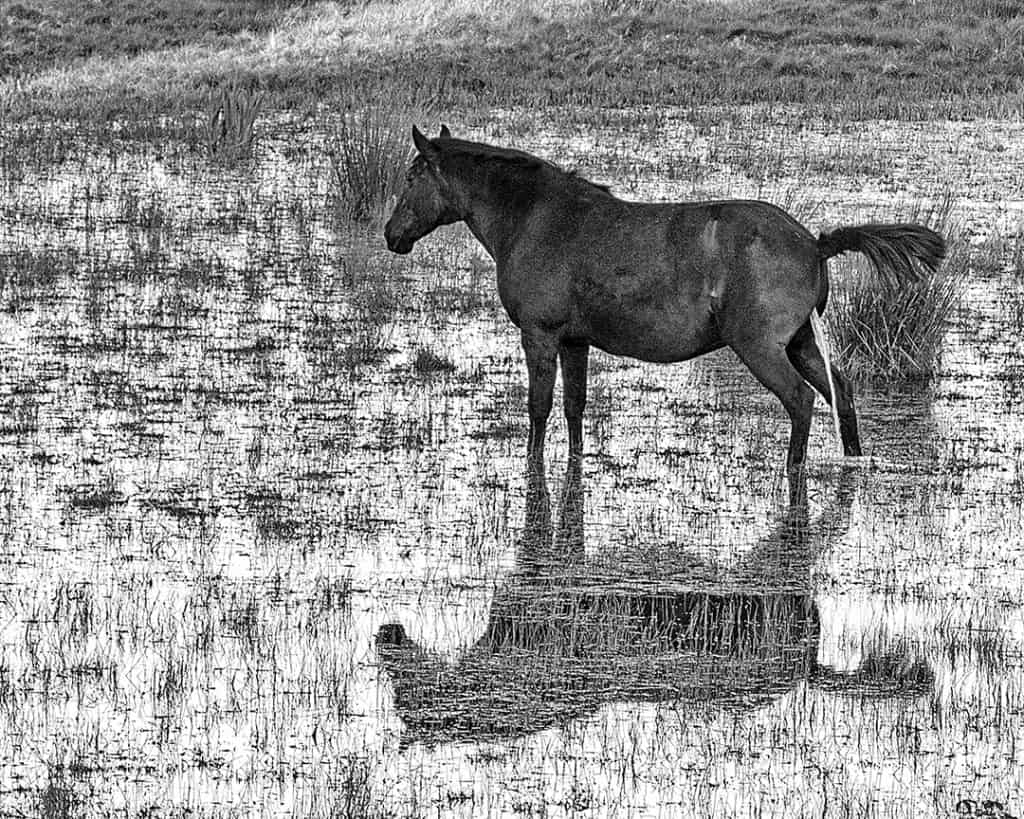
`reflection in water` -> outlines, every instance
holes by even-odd
[[[611,583],[606,571],[599,577],[587,572],[583,532],[584,493],[579,459],[572,459],[567,472],[557,530],[552,525],[550,500],[542,471],[529,476],[525,523],[513,573],[494,599],[484,635],[452,666],[414,644],[400,624],[384,625],[377,634],[378,656],[394,687],[396,707],[406,727],[402,743],[492,739],[532,733],[593,712],[607,702],[683,700],[695,706],[755,709],[804,681],[820,687],[881,695],[918,694],[933,683],[930,670],[903,657],[867,656],[853,673],[838,673],[819,665],[819,615],[811,593],[809,570],[826,543],[828,534],[843,527],[853,495],[845,472],[828,509],[811,525],[805,501],[785,508],[776,526],[711,590],[695,587],[653,592],[657,578],[642,586],[631,576],[628,585]],[[703,579],[715,573],[711,567],[701,567],[693,576]]]

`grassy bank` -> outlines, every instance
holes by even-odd
[[[201,43],[213,48],[221,47],[240,32],[265,33],[285,24],[292,11],[304,3],[282,0],[183,0],[172,5],[155,0],[122,0],[115,4],[89,0],[83,3],[61,2],[57,0],[21,0],[3,4],[0,14],[0,76],[35,74],[84,58],[109,58],[172,49],[191,43]]]
[[[375,0],[360,4],[217,3],[195,0],[171,17],[134,2],[140,13],[117,16],[66,11],[51,0],[22,0],[5,8],[0,105],[10,115],[46,114],[91,119],[119,114],[164,113],[199,107],[211,87],[230,79],[267,91],[270,106],[310,105],[335,89],[357,89],[361,95],[403,89],[450,107],[470,108],[529,104],[613,106],[763,102],[831,107],[841,116],[912,117],[1018,113],[1024,96],[1019,84],[1024,68],[1024,12],[1010,0],[936,0],[929,2],[854,0],[784,0],[716,2],[673,0],[517,0],[513,3],[411,0]],[[76,19],[55,29],[55,18]]]

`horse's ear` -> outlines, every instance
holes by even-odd
[[[414,124],[412,131],[413,139],[416,148],[429,162],[436,162],[439,156],[437,149],[430,140],[421,133]]]
[[[451,138],[451,133],[447,125],[443,124],[441,126],[439,137],[442,138]]]

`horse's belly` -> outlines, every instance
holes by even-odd
[[[720,346],[717,328],[710,310],[680,309],[596,311],[589,317],[590,340],[593,345],[609,353],[654,362],[669,362],[686,360]]]

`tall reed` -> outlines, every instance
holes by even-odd
[[[210,93],[207,103],[207,113],[205,129],[205,141],[210,155],[230,161],[247,158],[252,155],[256,137],[255,123],[259,113],[263,97],[261,93],[250,91],[231,84]]]
[[[428,110],[430,106],[414,100],[380,97],[367,104],[348,104],[340,118],[335,135],[327,147],[331,164],[334,201],[337,214],[343,219],[372,224],[384,217],[389,202],[400,190],[403,178],[413,153],[411,130],[413,123],[424,127],[432,118]]]

